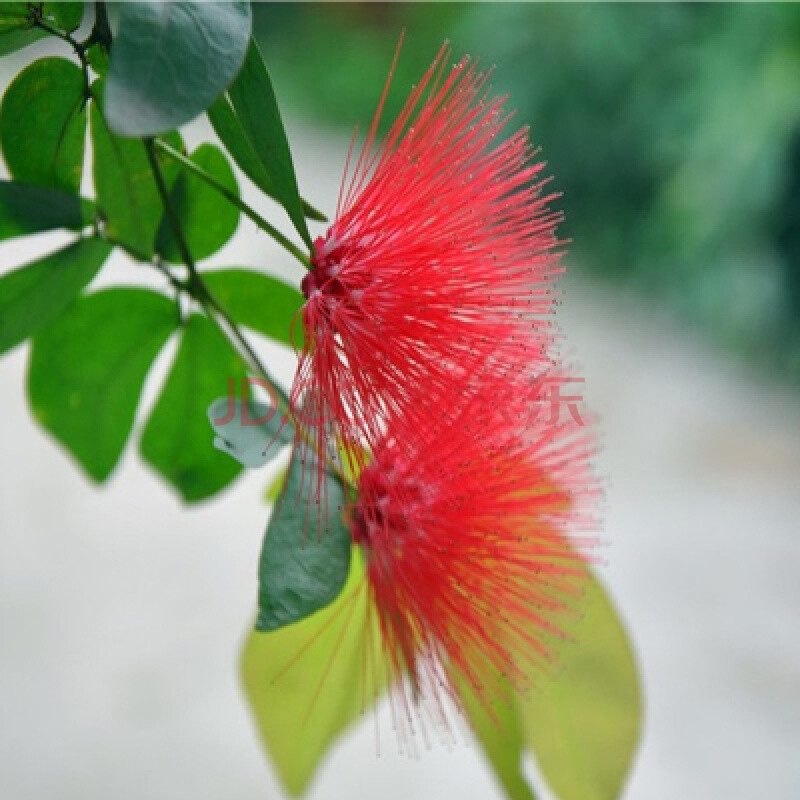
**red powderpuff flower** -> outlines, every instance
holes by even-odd
[[[414,446],[398,446],[409,434],[394,421],[358,480],[358,499],[349,510],[353,540],[363,548],[370,613],[376,615],[384,660],[393,689],[394,718],[402,738],[415,718],[427,716],[446,728],[443,699],[450,697],[458,706],[459,686],[468,685],[487,706],[501,696],[500,675],[519,689],[527,688],[536,668],[548,665],[553,635],[560,635],[562,614],[572,608],[586,574],[583,562],[591,540],[574,534],[593,528],[592,503],[599,491],[591,469],[592,441],[587,429],[569,417],[548,425],[548,383],[542,379],[528,381],[516,377],[491,396],[479,390],[466,402],[451,394],[449,410],[411,440]]]
[[[371,451],[381,439],[388,415],[405,416],[410,431],[424,423],[409,398],[419,384],[433,396],[449,393],[476,364],[520,365],[545,362],[556,333],[547,317],[553,306],[553,281],[561,271],[555,227],[561,216],[547,207],[554,195],[543,195],[542,163],[536,163],[526,128],[502,137],[513,115],[504,109],[505,98],[489,95],[487,77],[466,57],[448,70],[449,50],[444,45],[379,145],[375,147],[377,129],[397,58],[397,53],[366,140],[349,178],[350,155],[333,225],[314,245],[310,270],[301,284],[307,300],[301,313],[306,337],[292,391],[293,407],[305,422],[320,453],[335,436],[353,462],[363,466],[364,447]]]

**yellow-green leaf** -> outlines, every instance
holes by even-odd
[[[359,549],[354,547],[348,580],[341,594],[332,604],[299,622],[269,633],[250,633],[244,648],[241,665],[243,685],[264,747],[285,789],[297,798],[305,792],[323,758],[340,734],[369,710],[386,685],[386,675],[380,655],[379,635],[374,614],[369,619],[363,557]]]
[[[640,735],[642,712],[642,701],[635,658],[625,630],[611,602],[597,579],[593,577],[587,587],[582,619],[568,630],[575,641],[564,644],[559,653],[559,670],[554,678],[542,678],[536,688],[524,696],[518,696],[517,706],[521,728],[545,778],[560,800],[612,800],[619,797],[630,769]]]
[[[283,468],[275,475],[264,491],[263,497],[265,502],[269,504],[276,503],[286,483],[288,468]]]
[[[503,788],[509,800],[537,800],[522,770],[522,761],[525,748],[524,736],[514,703],[513,690],[506,680],[497,685],[500,690],[487,707],[464,679],[457,686],[460,699],[471,727],[498,781]]]

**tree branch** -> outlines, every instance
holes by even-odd
[[[188,294],[202,306],[209,318],[232,343],[249,364],[252,370],[272,387],[284,412],[289,412],[289,398],[266,369],[235,322],[212,294],[198,272],[177,216],[170,201],[169,192],[156,156],[154,140],[146,137],[144,143],[153,176],[164,208],[167,221],[172,229],[180,252],[189,274],[185,287]]]
[[[310,261],[308,256],[290,240],[237,195],[219,182],[216,178],[163,140],[155,139],[154,144],[160,150],[214,189],[246,215],[260,228],[304,265],[306,269],[310,269]]]

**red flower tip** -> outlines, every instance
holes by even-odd
[[[553,282],[561,271],[555,227],[562,216],[547,206],[554,195],[544,195],[543,164],[537,163],[525,129],[505,134],[512,115],[504,109],[504,98],[490,96],[486,75],[465,57],[448,71],[449,50],[443,47],[381,142],[375,147],[377,128],[391,78],[391,71],[363,148],[351,171],[347,167],[334,223],[313,245],[312,269],[303,281],[305,342],[292,391],[294,409],[307,408],[310,395],[316,416],[312,423],[320,452],[332,435],[341,440],[348,455],[361,466],[365,446],[372,451],[381,439],[387,414],[408,415],[419,427],[425,424],[410,403],[409,388],[422,383],[430,395],[445,395],[479,364],[545,364],[555,336],[549,317],[553,304]]]

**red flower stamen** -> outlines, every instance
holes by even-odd
[[[392,76],[390,72],[379,107],[351,175],[343,181],[335,222],[314,244],[311,272],[303,279],[305,341],[291,395],[295,411],[300,409],[321,453],[332,438],[339,440],[352,462],[364,467],[364,454],[379,445],[389,416],[404,415],[410,432],[429,424],[409,400],[419,384],[432,396],[444,396],[480,366],[497,363],[498,373],[513,365],[546,364],[556,336],[550,317],[554,299],[553,282],[561,271],[555,227],[562,216],[548,207],[554,195],[544,195],[543,163],[537,163],[525,128],[502,138],[512,115],[504,110],[504,98],[489,96],[486,74],[465,58],[447,71],[448,49],[444,46],[417,86],[378,147],[374,147],[380,116]]]
[[[592,541],[574,534],[592,527],[591,505],[599,493],[589,465],[593,447],[587,429],[571,420],[546,426],[533,409],[542,399],[542,381],[511,379],[497,397],[478,391],[466,401],[451,395],[449,410],[405,448],[397,444],[408,436],[400,421],[392,423],[371,464],[360,475],[357,500],[349,511],[353,540],[363,548],[372,613],[376,614],[397,709],[412,726],[413,699],[423,699],[425,712],[447,725],[440,712],[447,697],[459,704],[458,686],[466,682],[488,706],[500,695],[499,675],[520,689],[528,688],[537,670],[549,664],[553,636],[560,636],[562,616],[572,607],[585,577],[584,552]]]

